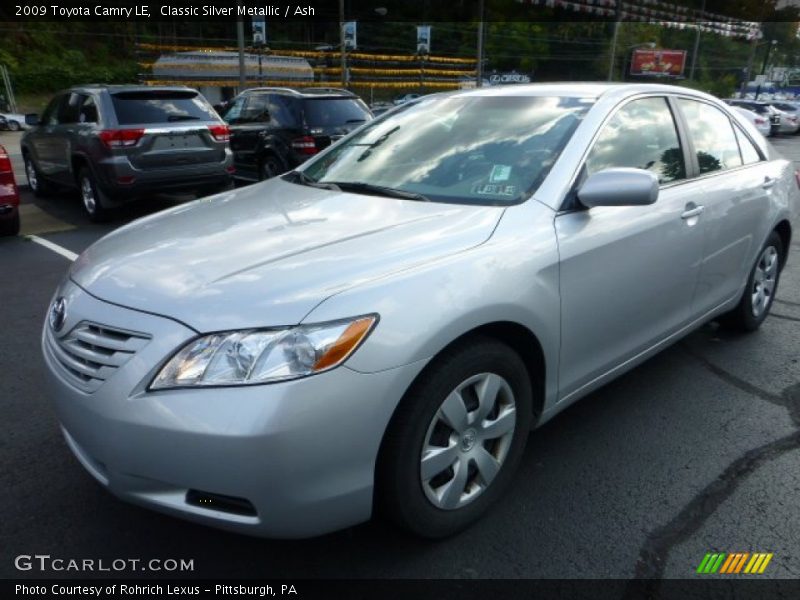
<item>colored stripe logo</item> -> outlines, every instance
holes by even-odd
[[[773,553],[748,553],[707,553],[695,571],[699,574],[761,574],[765,571],[773,556]]]

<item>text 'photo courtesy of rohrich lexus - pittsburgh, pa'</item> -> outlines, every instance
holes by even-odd
[[[112,232],[79,255],[55,293],[41,334],[49,387],[69,447],[91,476],[123,500],[207,525],[259,536],[293,538],[320,535],[381,516],[418,535],[437,539],[458,532],[479,518],[523,472],[515,472],[530,432],[574,402],[712,319],[741,331],[756,331],[770,310],[790,247],[790,221],[798,213],[798,179],[789,161],[775,157],[753,124],[737,110],[699,91],[656,84],[537,84],[436,94],[412,100],[361,126],[286,174],[149,215]]]

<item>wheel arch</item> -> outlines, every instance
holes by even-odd
[[[777,224],[773,230],[773,231],[777,233],[781,239],[783,250],[781,258],[781,267],[785,266],[789,253],[792,236],[792,231],[790,223],[788,219],[784,219]]]

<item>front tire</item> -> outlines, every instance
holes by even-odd
[[[23,158],[24,162],[24,166],[29,187],[36,197],[43,198],[48,196],[52,193],[53,189],[52,185],[42,177],[33,160],[29,155],[25,154]]]
[[[745,332],[751,332],[757,330],[769,314],[777,290],[780,274],[782,268],[783,244],[779,235],[773,231],[761,249],[749,275],[747,284],[737,307],[723,316],[720,320],[721,324],[732,329]]]
[[[512,478],[525,446],[532,419],[532,389],[527,370],[521,358],[506,345],[490,338],[472,338],[447,351],[435,359],[407,393],[397,410],[388,429],[380,455],[377,475],[378,509],[401,527],[423,537],[442,538],[463,530],[480,517],[500,496]]]
[[[10,120],[9,122],[8,120],[8,129],[13,132],[17,132],[21,130],[21,126],[18,122],[14,120]]]

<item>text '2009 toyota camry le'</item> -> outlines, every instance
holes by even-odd
[[[798,182],[789,161],[771,156],[765,140],[750,123],[709,95],[678,87],[654,85],[553,84],[474,90],[421,98],[370,122],[291,173],[250,187],[212,196],[133,222],[104,237],[80,256],[55,294],[41,339],[52,393],[67,443],[84,467],[105,487],[127,501],[228,530],[273,537],[310,537],[368,520],[377,511],[422,536],[441,537],[459,531],[480,516],[512,480],[529,432],[572,403],[714,317],[741,330],[756,330],[769,312],[790,245],[792,216],[797,212]]]

